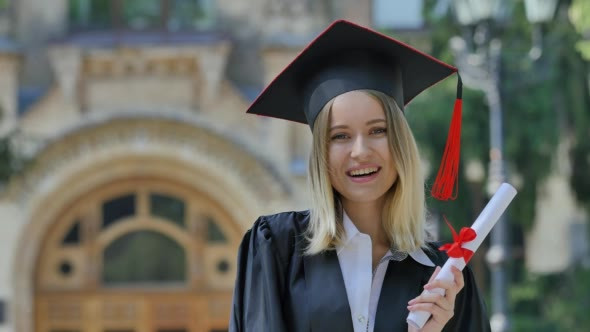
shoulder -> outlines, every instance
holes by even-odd
[[[266,230],[264,235],[272,237],[278,240],[284,240],[295,235],[302,234],[305,230],[309,221],[309,210],[303,211],[295,211],[283,212],[275,214],[260,216],[256,222],[254,227],[258,227]]]
[[[244,237],[244,242],[249,242],[251,247],[256,252],[261,247],[266,247],[280,255],[282,260],[286,260],[294,253],[294,248],[300,245],[304,239],[304,234],[309,221],[309,211],[292,211],[260,216],[254,223],[252,227]]]

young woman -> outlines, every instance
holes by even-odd
[[[248,112],[273,116],[306,123],[312,127],[313,145],[309,165],[311,205],[310,211],[282,213],[260,217],[246,234],[240,248],[230,327],[231,331],[415,331],[405,321],[410,310],[429,311],[432,315],[421,331],[486,331],[490,329],[485,308],[469,267],[462,272],[454,269],[454,281],[446,282],[433,280],[446,258],[427,238],[425,228],[424,185],[418,150],[402,109],[409,100],[426,88],[453,73],[455,69],[392,39],[346,21],[337,21],[317,38],[278,76],[252,105]],[[422,294],[423,289],[445,288],[445,296]]]

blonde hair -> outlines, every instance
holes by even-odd
[[[382,225],[391,244],[398,250],[409,252],[425,246],[426,233],[425,226],[425,204],[424,181],[418,150],[412,133],[402,112],[393,99],[381,92],[370,90],[361,90],[381,103],[386,117],[389,146],[398,175],[397,180],[386,194],[384,209],[382,213]],[[342,209],[339,199],[339,194],[334,190],[330,181],[328,164],[329,130],[330,113],[333,103],[333,98],[323,108],[316,119],[313,128],[313,141],[308,170],[309,187],[311,196],[310,223],[306,235],[308,242],[306,253],[311,255],[319,253],[325,250],[334,249],[336,245],[341,244],[345,236],[345,232],[342,224]]]

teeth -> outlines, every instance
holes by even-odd
[[[349,173],[353,176],[356,176],[368,174],[376,172],[379,169],[376,167],[369,167],[371,168],[366,168],[352,171]]]

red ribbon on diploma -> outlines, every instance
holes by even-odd
[[[473,251],[462,247],[463,243],[471,241],[475,239],[477,235],[475,231],[469,227],[463,227],[458,235],[457,233],[447,219],[443,216],[445,221],[452,232],[454,242],[446,244],[440,247],[439,250],[446,251],[449,257],[458,258],[463,257],[466,263],[470,260],[473,255]]]

